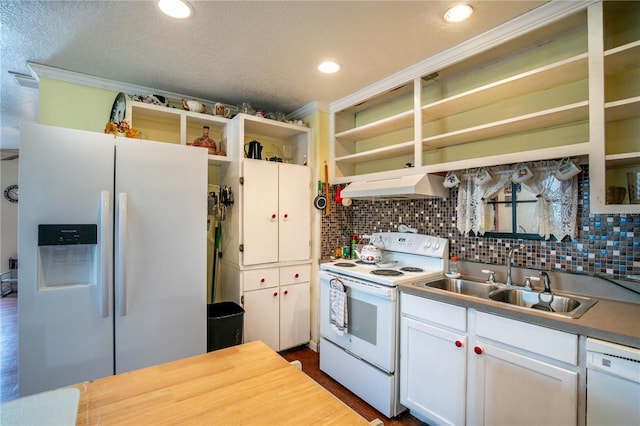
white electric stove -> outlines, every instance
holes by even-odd
[[[394,417],[405,409],[399,404],[398,367],[399,330],[398,285],[423,281],[443,275],[448,263],[448,240],[423,234],[389,232],[372,234],[370,243],[382,248],[382,260],[376,264],[368,264],[354,260],[340,260],[320,264],[321,302],[321,325],[320,368],[386,416]],[[338,333],[331,325],[331,302],[330,289],[332,284],[339,283],[346,291],[346,300],[348,315],[347,333]]]

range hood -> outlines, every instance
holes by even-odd
[[[341,192],[341,198],[364,199],[406,199],[443,198],[447,196],[449,191],[443,185],[444,177],[426,174],[404,176],[396,178],[358,182],[354,182],[345,187]]]

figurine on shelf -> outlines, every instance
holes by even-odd
[[[208,148],[209,154],[215,155],[217,153],[215,141],[209,137],[209,130],[210,130],[209,126],[203,126],[203,135],[197,138],[193,141],[192,146]]]
[[[107,122],[105,126],[104,133],[108,134],[112,134],[118,136],[122,136],[130,138],[137,138],[140,136],[139,131],[131,127],[130,126],[127,121],[122,120],[118,123],[111,121]]]

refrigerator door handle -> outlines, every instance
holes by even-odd
[[[118,196],[119,201],[118,218],[118,234],[117,267],[117,288],[119,315],[124,317],[127,313],[127,299],[126,270],[125,265],[127,246],[127,193],[120,193]]]
[[[111,238],[110,221],[111,216],[110,191],[101,191],[100,198],[100,251],[101,255],[100,264],[100,308],[100,313],[103,318],[109,317],[109,290],[111,286],[110,279],[110,261],[111,254],[108,249]]]

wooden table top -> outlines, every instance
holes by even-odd
[[[212,425],[369,425],[366,420],[263,343],[256,341],[180,360],[75,385],[81,391],[76,425],[197,425],[201,424]]]

